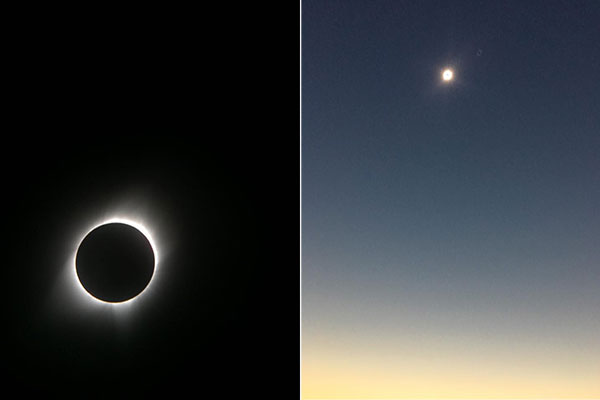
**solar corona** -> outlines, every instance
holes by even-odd
[[[150,285],[155,275],[159,259],[156,245],[148,229],[144,225],[129,219],[121,218],[112,218],[95,225],[81,238],[73,259],[73,269],[76,285],[80,288],[79,292],[95,302],[117,306],[124,304],[129,304],[144,294]]]

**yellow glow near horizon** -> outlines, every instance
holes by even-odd
[[[406,364],[385,370],[376,365],[349,365],[345,366],[335,363],[325,363],[318,365],[307,365],[303,366],[302,383],[303,399],[492,399],[508,398],[517,399],[550,399],[599,398],[600,391],[595,383],[595,377],[590,374],[582,377],[564,377],[556,379],[526,373],[521,377],[509,368],[504,370],[492,368],[488,365],[477,366],[467,369],[461,366],[455,368],[451,365],[438,365],[432,360],[429,365],[417,365],[412,371]]]
[[[380,337],[365,341],[335,336],[319,343],[303,340],[302,361],[302,398],[306,400],[379,399],[583,399],[600,398],[600,382],[597,378],[600,372],[596,358],[600,351],[597,347],[589,349],[590,353],[582,352],[571,353],[559,347],[535,346],[528,340],[523,343],[504,342],[501,338],[490,340],[496,343],[491,346],[474,343],[463,346],[453,339],[444,340],[437,337],[421,337],[417,339],[397,338],[389,341]]]

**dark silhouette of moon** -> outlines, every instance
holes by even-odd
[[[78,278],[85,290],[94,297],[102,301],[114,303],[122,302],[133,298],[139,294],[146,288],[153,276],[155,263],[155,256],[151,244],[144,234],[134,227],[123,223],[109,223],[99,226],[88,233],[81,243],[77,251],[75,264]]]

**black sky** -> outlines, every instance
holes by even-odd
[[[8,130],[3,161],[6,255],[4,267],[5,302],[2,374],[8,386],[26,393],[107,394],[118,398],[130,395],[163,393],[204,397],[215,392],[227,397],[273,390],[273,380],[297,392],[299,307],[298,254],[299,159],[298,154],[297,86],[292,78],[290,110],[276,112],[270,92],[281,100],[282,90],[267,89],[265,70],[256,63],[269,52],[254,45],[261,39],[241,34],[251,28],[235,10],[128,10],[107,7],[100,10],[28,10],[15,36],[19,39],[13,81],[17,87],[10,108],[15,120]],[[80,219],[124,202],[134,209],[138,199],[155,212],[169,253],[162,258],[162,268],[171,270],[142,308],[132,308],[126,318],[94,313],[55,301],[65,260]],[[267,118],[265,107],[281,116],[289,112],[290,123]],[[207,25],[206,20],[217,16],[234,25]],[[291,70],[297,67],[297,47],[290,46]],[[297,43],[297,25],[291,24],[291,42]],[[282,366],[291,358],[291,370],[283,376]],[[254,33],[262,38],[268,35],[264,28]]]

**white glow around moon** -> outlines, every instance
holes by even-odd
[[[126,305],[130,305],[143,295],[148,293],[150,288],[156,277],[159,265],[159,249],[150,230],[147,225],[137,220],[121,217],[113,217],[92,225],[80,238],[78,242],[74,253],[72,257],[72,277],[73,285],[77,288],[77,292],[85,299],[92,302],[114,307],[120,307]],[[152,248],[154,255],[154,271],[151,279],[145,289],[133,298],[120,302],[107,302],[99,299],[91,295],[82,285],[77,274],[76,267],[76,259],[77,251],[81,243],[90,232],[99,227],[110,223],[119,223],[131,226],[140,231],[148,240]]]
[[[450,69],[445,69],[442,74],[442,79],[446,82],[448,82],[452,80],[454,76],[454,72]]]

